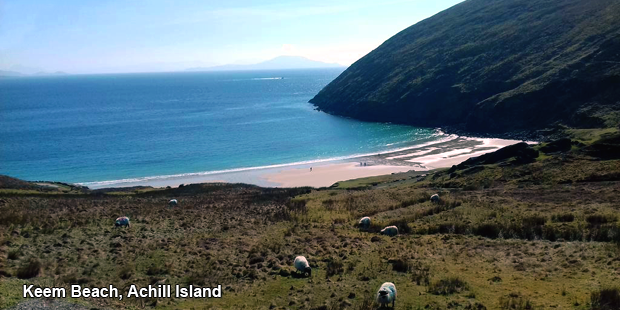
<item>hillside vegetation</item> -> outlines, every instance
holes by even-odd
[[[616,126],[620,121],[620,19],[620,2],[612,0],[469,0],[405,29],[353,64],[311,100],[319,109],[329,113],[363,120],[401,123],[419,126],[446,127],[478,133],[511,134],[518,132],[530,133],[560,125],[582,128]]]
[[[239,184],[198,184],[169,189],[138,188],[121,190],[52,192],[34,189],[14,180],[10,183],[22,188],[0,192],[0,309],[23,304],[21,284],[68,286],[74,284],[91,287],[113,285],[126,290],[130,284],[224,285],[222,299],[71,299],[89,309],[375,309],[374,296],[382,282],[394,282],[398,290],[396,309],[616,309],[620,306],[620,222],[620,152],[616,152],[620,136],[617,130],[574,130],[569,139],[534,146],[520,145],[473,159],[455,167],[423,176],[407,173],[341,182],[330,188],[269,189]],[[305,255],[313,268],[311,279],[295,275],[292,264],[296,255]],[[376,233],[387,225],[397,225],[401,234],[392,238]],[[125,215],[131,217],[131,227],[114,229],[114,218]],[[368,231],[361,231],[355,226],[362,216],[370,216],[373,222]],[[438,192],[442,200],[434,205],[428,197]],[[173,197],[180,203],[172,209],[167,203]]]

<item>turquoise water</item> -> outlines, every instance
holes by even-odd
[[[28,180],[48,180],[68,182],[92,182],[174,175],[211,171],[222,171],[347,157],[407,147],[439,138],[434,130],[387,124],[365,123],[333,116],[315,110],[307,101],[340,73],[343,69],[313,69],[276,71],[163,73],[13,78],[0,79],[0,173]]]

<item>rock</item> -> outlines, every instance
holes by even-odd
[[[602,159],[620,159],[620,134],[615,135],[602,138],[591,145],[583,148],[583,150],[586,154],[590,156],[595,157]]]
[[[373,236],[371,239],[371,242],[377,242],[381,241],[381,238],[377,236]]]
[[[356,294],[353,292],[351,292],[348,296],[349,299],[352,299],[356,297]]]
[[[561,138],[563,139],[556,140],[548,143],[544,146],[539,149],[545,153],[548,153],[565,152],[570,150],[572,146],[572,141],[568,138]]]
[[[464,169],[475,166],[481,165],[494,164],[512,159],[512,162],[516,164],[524,164],[534,162],[540,153],[524,142],[519,143],[502,148],[494,152],[481,155],[481,156],[470,158],[457,166],[458,169]]]

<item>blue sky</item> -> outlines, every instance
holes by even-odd
[[[74,73],[168,71],[200,66],[207,66],[231,63],[255,63],[281,55],[297,55],[320,61],[349,65],[401,30],[458,3],[463,0],[356,0],[334,1],[315,0],[261,1],[241,1],[97,0],[67,0],[63,1],[31,0],[0,0],[0,70],[33,71],[63,71]]]

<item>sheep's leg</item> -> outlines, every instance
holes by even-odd
[[[393,300],[392,304],[392,308],[395,309],[395,300]]]

